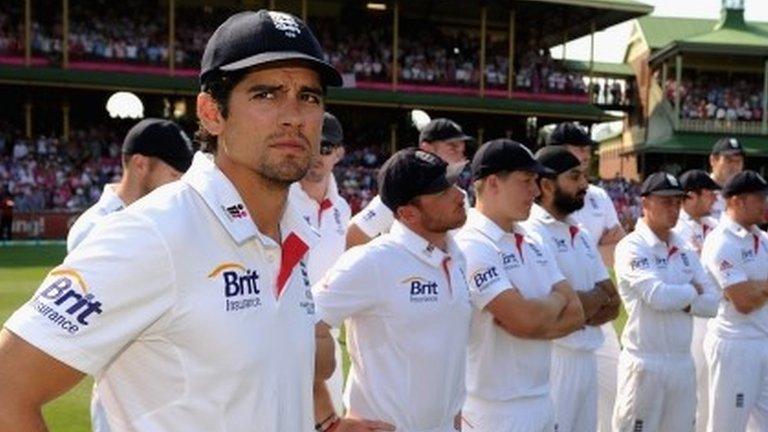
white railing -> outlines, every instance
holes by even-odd
[[[694,132],[715,133],[746,134],[766,134],[762,127],[761,121],[734,121],[710,119],[680,119],[676,129],[680,131]]]

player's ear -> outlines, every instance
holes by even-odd
[[[219,108],[218,104],[210,94],[205,92],[200,92],[197,97],[196,109],[198,117],[203,127],[211,134],[217,136],[222,133],[224,126],[224,118]]]

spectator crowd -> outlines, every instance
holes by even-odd
[[[760,121],[762,117],[762,78],[747,79],[743,77],[734,79],[723,76],[701,74],[694,78],[683,78],[680,88],[681,100],[681,118],[686,119],[712,120],[725,122],[746,121]],[[668,79],[665,86],[665,95],[673,106],[675,102],[675,79]]]

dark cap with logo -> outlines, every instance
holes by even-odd
[[[567,149],[561,146],[546,146],[537,151],[535,155],[536,160],[552,171],[551,176],[555,176],[568,171],[581,165],[580,161]]]
[[[645,197],[650,195],[667,196],[683,196],[685,193],[678,179],[671,174],[664,172],[657,172],[648,176],[643,183],[641,187],[641,196]]]
[[[343,142],[343,131],[342,126],[338,119],[332,114],[328,112],[324,112],[321,141],[324,143],[329,143],[335,146],[341,145]]]
[[[131,128],[125,137],[122,148],[122,153],[126,155],[140,154],[145,156],[156,157],[180,172],[186,172],[192,163],[193,153],[191,141],[181,128],[175,123],[168,120],[152,118],[148,118],[141,121]]]
[[[744,155],[745,153],[743,148],[741,144],[737,138],[731,137],[726,137],[718,140],[714,145],[712,149],[711,154],[716,155]]]
[[[768,193],[768,184],[762,176],[756,172],[750,170],[746,170],[737,174],[725,183],[722,192],[724,197],[728,198],[736,195],[748,193]]]
[[[298,18],[290,14],[262,9],[257,12],[250,11],[234,14],[217,28],[208,41],[202,57],[200,76],[201,87],[205,85],[208,78],[218,72],[230,72],[268,63],[291,60],[302,60],[312,66],[320,75],[324,84],[330,86],[340,86],[342,82],[341,76],[335,68],[324,60],[324,53],[318,41],[309,28]]]
[[[522,144],[510,139],[497,139],[484,143],[475,154],[471,165],[473,177],[476,180],[481,179],[489,175],[501,172],[523,171],[527,171],[550,176],[553,172],[536,160],[530,150]]]
[[[598,144],[592,140],[584,129],[573,123],[567,122],[558,124],[548,138],[547,145],[563,145],[586,146],[592,146]]]
[[[693,169],[682,174],[679,179],[683,189],[687,192],[703,190],[718,190],[722,188],[704,171],[697,169]]]
[[[453,141],[457,140],[464,141],[471,141],[474,139],[464,133],[460,125],[450,119],[444,118],[438,118],[429,122],[421,131],[419,137],[419,142]]]
[[[383,203],[394,212],[399,207],[408,203],[415,197],[440,192],[454,185],[467,162],[449,165],[435,154],[414,148],[408,148],[399,151],[387,160],[380,169],[379,178],[380,196]]]

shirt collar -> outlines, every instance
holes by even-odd
[[[667,244],[658,238],[647,225],[642,218],[637,221],[636,225],[635,230],[638,234],[648,245],[652,247],[661,246],[667,247]],[[672,241],[673,233],[670,233],[670,241]]]
[[[212,155],[198,151],[194,156],[193,163],[187,172],[182,176],[182,180],[189,184],[202,198],[236,243],[241,244],[252,237],[256,237],[266,246],[277,246],[273,240],[259,231],[233,184],[214,163]],[[310,247],[318,242],[319,235],[297,212],[289,199],[280,222],[282,238],[286,238],[293,232]]]
[[[456,245],[451,236],[446,233],[446,237],[448,253],[444,252],[439,248],[432,244],[422,237],[400,222],[396,220],[393,224],[389,234],[394,240],[401,244],[414,256],[431,266],[437,268],[442,264],[446,257],[453,256],[458,250]]]
[[[506,233],[505,231],[489,218],[476,209],[473,208],[468,211],[468,217],[465,226],[468,228],[476,230],[484,235],[494,242],[500,241]]]
[[[291,184],[289,193],[292,199],[300,200],[303,205],[313,205],[316,209],[321,205],[316,200],[309,196],[301,186],[300,182],[295,182]],[[327,190],[324,199],[329,199],[335,207],[338,202],[342,198],[338,191],[337,183],[333,174],[331,174]]]
[[[729,230],[731,232],[735,235],[740,238],[745,238],[748,234],[753,233],[758,233],[759,229],[754,226],[750,227],[750,229],[747,229],[742,226],[734,221],[727,213],[724,213],[719,222],[719,225],[723,225],[725,229]]]
[[[101,197],[99,198],[99,202],[102,204],[104,209],[109,212],[113,212],[121,209],[126,207],[124,203],[120,197],[116,193],[114,189],[116,184],[105,184]]]

